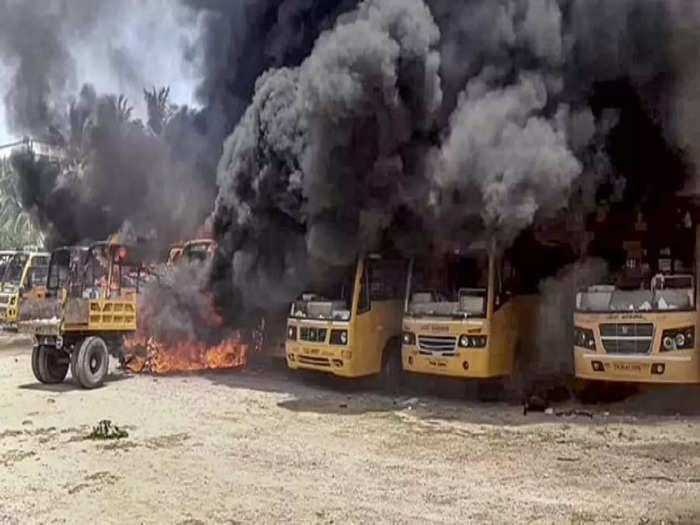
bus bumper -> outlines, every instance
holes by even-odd
[[[700,360],[696,351],[680,352],[674,352],[675,355],[654,354],[644,355],[614,355],[602,353],[594,353],[578,348],[574,350],[575,362],[575,374],[577,378],[597,381],[681,384],[700,383]]]
[[[285,346],[286,361],[289,368],[294,370],[298,369],[311,370],[328,373],[343,377],[359,377],[368,375],[372,372],[357,371],[353,361],[353,346],[335,346],[329,345],[309,346],[299,343],[288,341]]]
[[[475,379],[499,377],[510,374],[508,370],[503,370],[493,366],[487,349],[463,350],[458,351],[455,356],[434,356],[420,353],[417,348],[403,347],[402,352],[403,369],[409,372],[463,378],[471,378]]]

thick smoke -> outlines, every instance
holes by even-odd
[[[441,101],[437,45],[440,33],[426,5],[419,1],[365,2],[356,10],[340,17],[335,28],[320,35],[309,57],[298,68],[271,70],[257,81],[255,98],[226,144],[219,170],[219,190],[214,217],[215,230],[221,241],[224,257],[231,257],[234,282],[254,306],[284,303],[305,284],[308,264],[313,261],[315,271],[349,265],[360,250],[375,246],[402,202],[399,185],[406,176],[402,151],[413,149],[423,141]],[[270,297],[270,290],[280,290],[276,296]]]
[[[668,44],[677,16],[661,1],[590,2],[574,0],[469,1],[457,4],[443,0],[388,2],[367,0],[337,18],[335,26],[323,32],[300,67],[271,69],[259,77],[251,103],[227,142],[218,172],[219,192],[213,219],[220,246],[217,277],[233,283],[250,306],[287,300],[307,284],[304,277],[348,264],[358,253],[392,244],[404,249],[447,240],[465,245],[487,237],[506,248],[527,226],[555,225],[562,214],[581,218],[594,207],[602,190],[625,197],[650,181],[646,173],[638,174],[619,160],[621,151],[659,136],[657,152],[663,150],[663,131],[671,125],[650,110],[664,107],[672,97],[673,78],[667,73],[671,55]],[[645,123],[627,137],[615,136],[615,131],[635,119]]]
[[[607,274],[607,264],[602,259],[584,259],[560,269],[556,275],[546,279],[540,283],[540,300],[537,306],[534,344],[525,350],[527,355],[525,376],[533,378],[537,375],[548,377],[557,377],[570,374],[573,369],[573,355],[571,350],[574,346],[572,322],[576,300],[576,293],[586,287],[600,282]]]
[[[509,244],[522,229],[532,224],[537,213],[554,213],[567,202],[572,184],[582,172],[582,166],[567,143],[567,129],[561,125],[562,119],[568,119],[568,108],[560,105],[549,119],[543,113],[548,97],[545,82],[540,76],[523,74],[515,84],[504,88],[490,89],[488,80],[476,79],[470,82],[450,120],[450,131],[434,162],[429,165],[429,173],[439,194],[460,197],[446,203],[437,199],[433,204],[438,220],[444,224],[453,224],[458,228],[473,214],[478,216],[471,222],[481,222],[489,234]]]
[[[13,159],[24,206],[36,215],[50,246],[104,239],[128,220],[142,236],[155,236],[164,244],[195,233],[209,213],[215,193],[214,158],[206,132],[206,123],[198,112],[172,104],[168,95],[182,87],[179,81],[170,89],[143,93],[145,71],[162,72],[160,62],[146,65],[135,58],[157,57],[168,65],[177,76],[177,63],[184,63],[179,39],[188,39],[196,21],[192,13],[167,3],[167,14],[158,11],[164,2],[157,0],[136,8],[138,1],[117,5],[111,2],[21,2],[6,0],[0,3],[0,55],[6,58],[12,70],[4,100],[8,125],[15,134],[44,139],[62,148],[67,161],[60,164],[25,153],[16,154]],[[100,95],[90,84],[77,91],[77,83],[88,66],[97,85],[116,84],[123,92],[139,94],[132,102],[122,95]],[[159,39],[144,50],[139,38],[145,26]],[[134,116],[132,104],[142,102],[149,118],[147,126]]]
[[[68,135],[61,140],[69,160],[60,164],[34,157],[33,153],[18,153],[11,159],[19,177],[19,185],[24,206],[35,213],[50,245],[67,244],[103,239],[114,233],[128,220],[140,235],[157,239],[166,244],[186,235],[193,235],[204,220],[214,195],[214,181],[196,172],[197,162],[207,147],[202,138],[192,127],[192,119],[186,108],[179,109],[167,106],[167,99],[161,98],[162,105],[173,114],[165,120],[156,112],[151,120],[153,128],[131,118],[131,109],[125,99],[112,96],[98,96],[91,87],[85,86],[77,101],[71,105],[66,119],[69,123]]]

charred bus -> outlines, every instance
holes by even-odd
[[[609,212],[604,221],[605,227],[594,233],[591,253],[606,258],[609,273],[601,279],[580,289],[576,296],[574,319],[574,356],[576,377],[589,382],[675,383],[700,383],[700,361],[695,340],[697,322],[699,239],[697,203],[679,199],[653,214]]]
[[[319,371],[350,378],[357,378],[381,373],[382,384],[391,391],[398,386],[401,371],[400,354],[401,321],[404,286],[406,281],[407,261],[396,258],[392,259],[374,255],[364,257],[360,257],[355,265],[345,269],[345,279],[328,289],[313,290],[303,294],[292,303],[287,325],[286,358],[289,368]]]
[[[537,297],[536,293],[525,293],[509,256],[484,247],[455,252],[444,255],[414,259],[411,263],[404,306],[402,349],[403,370],[416,373],[484,380],[509,377],[513,372],[518,353],[534,323],[532,319],[536,309]]]
[[[23,301],[42,298],[44,295],[50,255],[46,252],[24,250],[13,254],[6,266],[0,292],[0,323],[4,329],[16,330],[19,310]]]
[[[213,239],[205,238],[200,239],[194,239],[186,242],[183,246],[180,254],[176,260],[184,260],[191,263],[205,261],[212,257],[216,248],[216,244]]]

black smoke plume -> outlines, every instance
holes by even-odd
[[[346,265],[359,253],[391,244],[411,250],[442,240],[466,244],[488,237],[506,248],[525,228],[569,224],[558,218],[585,215],[599,202],[621,192],[623,199],[679,190],[690,175],[672,118],[664,112],[673,105],[675,90],[693,80],[678,74],[680,47],[671,45],[680,20],[670,3],[652,0],[615,2],[574,0],[469,1],[427,0],[364,1],[341,15],[323,31],[299,66],[272,68],[257,78],[253,99],[225,144],[218,172],[219,193],[212,218],[219,247],[216,278],[234,291],[233,304],[264,308],[283,303],[309,284],[310,277]],[[662,164],[675,175],[661,182],[650,169]],[[630,160],[634,155],[656,160],[651,164]]]

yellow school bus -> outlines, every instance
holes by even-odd
[[[516,271],[508,259],[492,250],[477,247],[465,252],[456,251],[446,255],[412,259],[409,274],[404,307],[402,350],[403,370],[416,373],[476,379],[503,378],[512,374],[517,355],[526,339],[525,333],[532,330],[537,298],[535,294],[520,293]]]
[[[34,251],[21,251],[14,254],[6,266],[0,292],[0,323],[4,329],[13,330],[17,328],[17,317],[21,302],[26,299],[39,299],[43,297],[46,291],[46,283],[50,254],[46,252]]]
[[[577,293],[574,317],[574,360],[576,377],[592,385],[596,382],[669,383],[700,383],[700,359],[695,341],[698,297],[697,283],[699,236],[696,203],[679,201],[657,213],[646,217],[641,215],[606,220],[615,222],[615,227],[607,227],[598,234],[598,247],[608,260],[608,273],[597,282],[584,287]]]
[[[321,371],[349,378],[355,378],[382,373],[382,382],[389,391],[398,387],[401,372],[400,349],[402,306],[407,264],[406,260],[384,258],[376,254],[365,257],[360,257],[355,265],[344,270],[345,277],[340,284],[318,289],[304,294],[292,303],[287,325],[286,358],[289,368]]]

